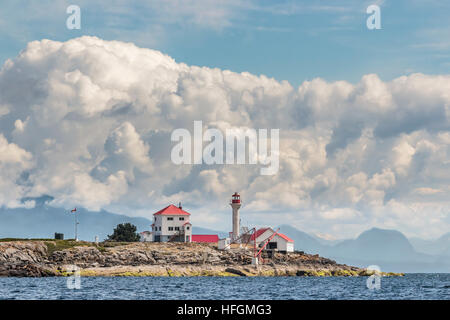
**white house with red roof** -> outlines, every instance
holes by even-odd
[[[269,242],[266,247],[268,249],[275,249],[279,251],[288,252],[294,252],[294,241],[285,235],[281,233],[277,233]],[[256,245],[259,246],[264,244],[275,232],[272,228],[266,227],[268,228],[260,228],[251,236],[250,241],[252,242],[256,240]]]
[[[152,229],[153,241],[158,242],[176,241],[177,242],[192,242],[192,225],[190,222],[190,213],[183,210],[180,203],[178,207],[174,205],[170,205],[159,211],[154,214],[154,221],[152,225]]]

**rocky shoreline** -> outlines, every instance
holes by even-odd
[[[298,252],[286,254],[277,253],[265,264],[256,267],[251,264],[252,248],[235,248],[225,251],[218,250],[215,245],[196,243],[104,243],[98,244],[87,242],[77,242],[65,240],[46,240],[40,241],[28,240],[26,241],[6,241],[0,242],[0,277],[38,277],[67,276],[71,274],[74,265],[80,269],[81,276],[369,276],[372,272],[356,267],[339,264],[332,260],[315,255]],[[394,276],[403,274],[383,273],[387,276]]]

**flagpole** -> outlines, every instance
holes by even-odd
[[[77,226],[78,224],[77,215],[77,211],[75,211],[75,241],[78,242]]]

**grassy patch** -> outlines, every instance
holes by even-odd
[[[34,239],[20,238],[2,238],[1,237],[0,242],[8,242],[25,241],[52,241],[55,239],[47,239],[41,238],[43,239],[38,238]]]
[[[36,238],[32,239],[24,238],[1,238],[0,242],[27,242],[40,241],[44,242],[47,247],[49,256],[53,253],[57,251],[61,251],[67,249],[79,246],[83,246],[96,247],[101,253],[105,253],[108,248],[132,244],[134,242],[120,242],[106,241],[96,244],[92,242],[84,241],[75,241],[74,239],[60,240],[44,238]]]
[[[109,241],[105,241],[100,243],[99,242],[99,246],[106,248],[111,248],[119,246],[127,245],[132,244],[137,242],[121,242]]]
[[[97,246],[97,248],[101,253],[105,253],[107,251],[105,247],[101,246]]]
[[[48,251],[48,256],[57,251],[60,251],[78,246],[94,246],[92,243],[88,242],[77,241],[71,240],[51,240],[49,241],[45,241]]]

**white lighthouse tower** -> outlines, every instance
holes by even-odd
[[[240,223],[239,210],[241,206],[240,195],[236,192],[235,192],[230,203],[230,204],[232,208],[232,221],[233,225],[232,234],[233,240],[235,240],[239,238],[240,234]]]

